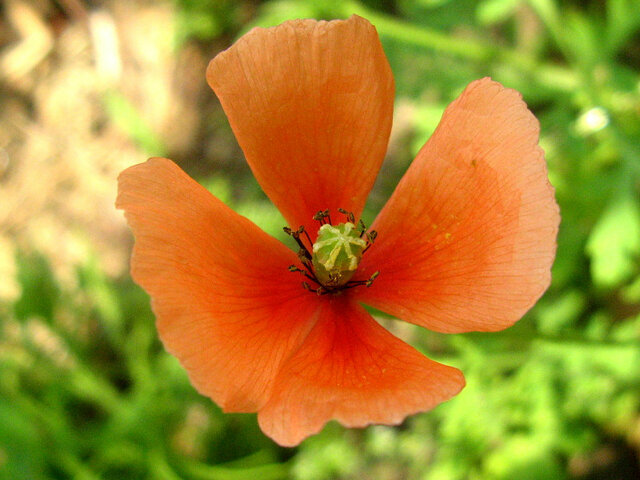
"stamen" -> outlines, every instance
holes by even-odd
[[[300,226],[298,230],[294,231],[290,228],[285,226],[283,230],[286,234],[292,236],[301,249],[301,252],[304,252],[304,256],[311,260],[312,256],[308,249],[304,244],[300,238],[300,233],[306,233],[304,226]],[[311,242],[309,238],[310,244]],[[308,233],[307,236],[308,238]],[[300,251],[299,254],[300,256]]]
[[[377,236],[377,231],[373,230],[371,231],[366,233],[365,235],[367,239],[367,245],[362,252],[363,255],[374,243]]]
[[[295,273],[299,273],[315,283],[320,284],[312,273],[310,273],[307,271],[299,268],[294,265],[290,265],[288,268],[289,271]]]
[[[308,273],[306,276],[312,280],[319,285],[321,284],[317,278],[313,269],[311,261],[308,258],[304,257],[300,259],[302,264],[306,269]]]
[[[317,212],[312,218],[320,223],[321,226],[327,224],[332,225],[332,221],[330,216],[330,212],[328,209],[323,211],[322,210]]]
[[[355,223],[355,218],[353,213],[345,210],[346,209],[340,208],[338,208],[338,211],[344,215],[346,216],[348,222],[353,223]]]
[[[328,218],[328,221],[329,225],[332,225],[332,221],[331,219],[330,212],[328,209],[324,211],[324,215]]]
[[[307,231],[301,225],[302,230],[306,237],[308,241],[311,246],[313,245],[313,243]]]
[[[326,288],[321,285],[314,289],[306,282],[302,282],[302,285],[304,289],[314,293],[319,296],[324,295],[330,293],[330,290],[327,290]]]
[[[312,218],[320,223],[320,225],[324,225],[325,223],[325,218],[324,211],[318,211]]]
[[[366,233],[366,229],[367,229],[362,219],[360,219],[358,224],[360,231],[360,239]]]
[[[377,271],[372,274],[368,280],[364,280],[350,281],[344,286],[342,287],[343,289],[357,287],[357,286],[361,286],[370,287],[378,276],[380,272],[378,271]]]
[[[333,227],[329,209],[318,211],[312,218],[320,223],[321,227],[318,233],[319,238],[314,243],[303,225],[296,230],[284,226],[283,231],[294,239],[299,247],[297,255],[302,267],[291,265],[287,268],[290,272],[302,274],[306,278],[302,283],[303,288],[320,296],[330,294],[338,294],[343,290],[361,286],[370,287],[381,272],[376,271],[366,280],[350,280],[362,256],[371,246],[377,238],[377,232],[373,230],[367,232],[365,223],[360,219],[355,227],[356,223],[353,213],[339,207],[338,211],[346,217],[347,223],[341,223]],[[318,254],[323,248],[331,246],[335,248]],[[302,233],[310,246],[304,244]],[[338,255],[342,255],[339,265],[337,260]],[[324,255],[320,260],[316,255]]]

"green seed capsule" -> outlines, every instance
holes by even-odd
[[[348,282],[355,272],[362,257],[362,253],[368,243],[360,237],[360,233],[351,222],[334,225],[325,224],[319,229],[316,241],[313,245],[312,261],[316,277],[324,286],[335,287],[341,286]]]

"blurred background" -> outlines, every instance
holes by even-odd
[[[0,479],[318,480],[331,479],[447,480],[478,479],[558,479],[593,480],[640,478],[640,3],[636,0],[347,0],[343,1],[247,0],[4,0],[0,5]],[[283,222],[253,179],[214,94],[205,83],[204,72],[209,59],[255,25],[270,26],[293,17],[344,18],[355,12],[369,19],[377,27],[395,76],[397,88],[394,128],[388,156],[368,204],[365,220],[372,221],[417,151],[433,131],[446,105],[472,80],[488,75],[521,93],[541,122],[541,139],[563,216],[552,286],[535,308],[515,326],[498,334],[440,335],[384,318],[380,321],[434,359],[462,368],[469,384],[459,396],[428,413],[413,416],[400,426],[347,430],[333,423],[295,449],[280,448],[258,431],[255,415],[226,415],[191,387],[182,368],[159,344],[147,296],[128,276],[128,259],[133,239],[114,205],[118,172],[151,156],[168,156],[229,205],[281,239]]]

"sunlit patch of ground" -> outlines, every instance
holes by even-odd
[[[73,282],[75,265],[90,253],[97,255],[101,266],[109,275],[120,275],[125,269],[129,246],[122,216],[113,206],[116,190],[116,177],[120,171],[153,155],[190,155],[203,115],[201,97],[206,88],[204,75],[207,59],[198,48],[174,45],[176,16],[171,3],[153,2],[143,5],[127,1],[104,2],[100,9],[90,9],[82,2],[66,2],[9,0],[5,5],[0,22],[0,86],[3,92],[0,101],[0,239],[4,245],[36,250],[47,255],[58,279]],[[0,271],[11,270],[12,255],[2,255]],[[0,288],[0,295],[16,296],[15,288]]]

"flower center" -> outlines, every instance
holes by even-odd
[[[362,257],[362,253],[367,244],[351,222],[347,222],[335,226],[328,224],[322,225],[319,230],[317,239],[312,248],[312,262],[317,279],[324,285],[337,287],[345,284],[353,275]]]
[[[285,226],[284,231],[295,239],[300,248],[298,256],[304,268],[299,268],[294,265],[289,266],[289,271],[301,273],[315,285],[311,286],[306,280],[302,282],[303,288],[321,295],[331,293],[336,294],[345,289],[362,285],[369,287],[380,272],[375,272],[368,280],[352,281],[353,276],[364,253],[373,243],[376,237],[376,231],[366,232],[366,228],[361,219],[356,228],[353,214],[342,209],[338,211],[345,215],[347,221],[336,225],[332,224],[330,215],[328,210],[318,212],[313,218],[319,222],[320,227],[314,244],[302,225],[296,232]],[[311,248],[306,248],[305,239]]]

